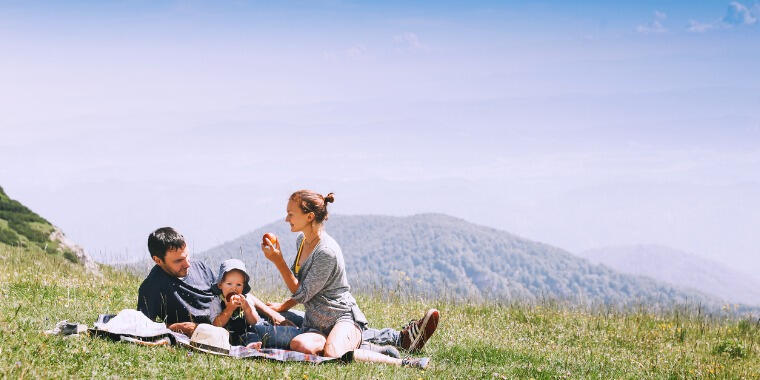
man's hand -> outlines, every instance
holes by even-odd
[[[181,333],[189,337],[191,337],[194,331],[198,324],[191,322],[178,322],[180,323],[175,323],[168,326],[169,329],[175,332]]]

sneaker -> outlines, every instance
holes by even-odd
[[[402,360],[402,367],[406,367],[423,369],[423,370],[427,368],[429,364],[430,360],[429,358],[425,357],[421,358],[406,358]]]
[[[423,348],[426,342],[435,331],[437,327],[439,319],[439,311],[435,309],[428,310],[423,318],[419,320],[412,320],[401,330],[401,347],[410,352],[418,352]]]

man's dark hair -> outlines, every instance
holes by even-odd
[[[179,233],[171,227],[164,227],[156,230],[148,236],[148,247],[151,257],[156,256],[163,261],[168,250],[183,249],[186,245],[183,235]]]

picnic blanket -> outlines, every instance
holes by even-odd
[[[101,314],[95,322],[94,327],[90,328],[85,325],[63,321],[58,322],[53,329],[44,332],[50,334],[66,336],[77,336],[87,333],[91,335],[115,341],[121,341],[149,346],[181,346],[198,351],[190,342],[190,337],[170,330],[164,324],[151,321],[141,312],[133,309],[126,309],[116,314]],[[231,346],[229,352],[222,355],[240,359],[265,359],[286,362],[292,361],[318,364],[336,359],[315,355],[311,355],[289,350],[269,348],[257,349],[248,348],[244,346]],[[352,355],[346,355],[346,359],[340,359],[343,361],[352,359]]]

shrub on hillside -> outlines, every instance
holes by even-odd
[[[63,253],[63,257],[70,261],[71,262],[76,264],[80,262],[79,261],[76,255],[72,252],[68,250],[64,250]]]
[[[17,234],[12,230],[0,227],[0,242],[9,245],[13,246],[21,244],[21,240]]]
[[[731,358],[745,358],[748,354],[748,350],[746,346],[741,342],[735,339],[733,340],[726,340],[721,342],[713,349],[713,353],[719,355],[726,355]]]
[[[48,241],[48,235],[31,227],[27,222],[21,222],[17,220],[10,220],[8,223],[10,228],[14,230],[18,233],[28,238],[30,241],[40,243]]]

